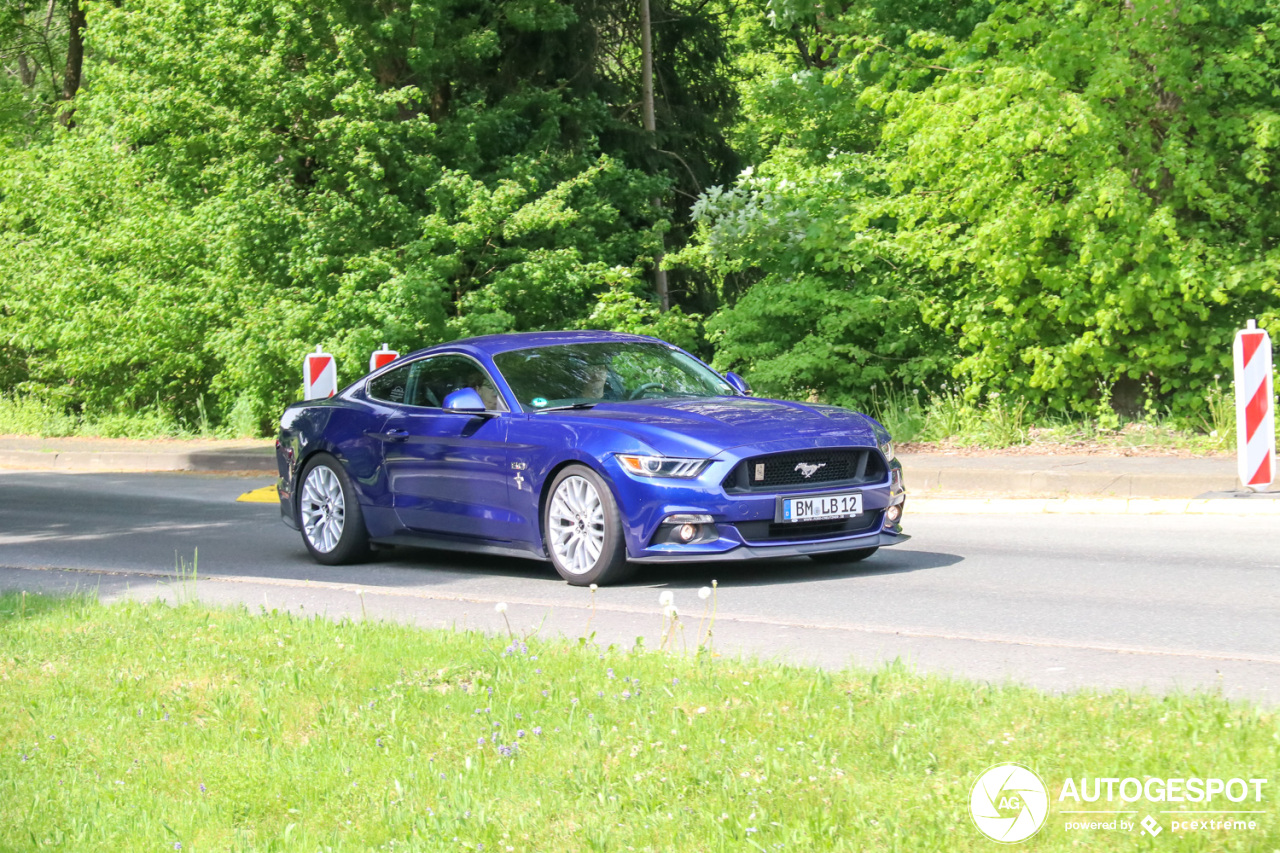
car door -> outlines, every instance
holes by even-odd
[[[509,508],[508,483],[511,474],[506,439],[510,416],[486,371],[476,360],[462,354],[444,354],[420,359],[406,366],[401,402],[382,428],[384,469],[397,519],[407,529],[436,535],[509,541],[513,538],[516,519]],[[445,411],[441,406],[448,394],[469,386],[477,389],[496,414],[480,415]]]

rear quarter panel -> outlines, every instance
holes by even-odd
[[[388,411],[361,400],[340,398],[317,402],[294,403],[282,415],[277,442],[277,457],[282,515],[296,527],[296,496],[302,471],[309,460],[319,453],[329,453],[341,462],[352,480],[357,499],[363,507],[390,507],[390,501],[381,467],[382,445],[377,436],[388,415]]]

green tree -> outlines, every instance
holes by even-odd
[[[1277,62],[1276,2],[919,4],[882,16],[888,6],[792,13],[781,3],[779,18],[789,26],[811,25],[813,68],[775,76],[775,86],[821,85],[830,92],[808,123],[786,117],[781,126],[806,129],[739,182],[727,200],[709,195],[701,247],[723,266],[752,268],[772,288],[771,310],[819,292],[827,305],[836,284],[826,270],[832,262],[858,273],[848,286],[871,296],[883,269],[896,291],[884,318],[913,313],[944,336],[924,352],[945,360],[904,361],[900,381],[918,381],[920,367],[945,363],[947,343],[959,350],[954,369],[973,392],[1010,390],[1049,408],[1091,410],[1101,394],[1132,399],[1144,387],[1179,415],[1193,415],[1203,405],[1203,389],[1228,368],[1231,334],[1248,316],[1276,322],[1277,226],[1274,168],[1280,64]],[[736,357],[780,378],[801,362],[816,371],[823,349],[850,339],[829,322],[753,357],[746,347]],[[793,222],[791,244],[773,243],[795,270],[790,281],[756,244],[726,242],[724,234]],[[713,322],[729,342],[741,334],[737,322],[757,310],[747,297]],[[837,394],[852,381],[835,376],[812,386]]]
[[[641,140],[624,74],[632,34],[616,28],[618,7],[593,2],[438,0],[390,4],[150,0],[91,6],[86,32],[91,82],[76,98],[75,128],[27,149],[12,144],[0,154],[0,355],[7,384],[97,412],[152,406],[189,420],[200,405],[220,416],[265,425],[298,390],[300,356],[318,342],[339,356],[344,378],[356,378],[371,349],[385,340],[404,350],[463,334],[579,325],[626,294],[646,302],[645,266],[668,224],[649,203],[672,184]],[[662,55],[677,67],[700,42],[681,37]],[[699,160],[672,130],[674,162]]]

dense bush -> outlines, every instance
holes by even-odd
[[[744,373],[764,392],[867,406],[880,388],[931,390],[957,376],[969,402],[999,391],[1039,412],[1146,406],[1195,423],[1216,375],[1229,373],[1230,335],[1249,317],[1276,324],[1280,244],[1274,162],[1280,142],[1279,0],[981,3],[876,0],[854,6],[779,0],[756,6],[654,0],[659,133],[642,132],[636,5],[590,0],[398,0],[390,3],[137,0],[87,6],[83,84],[74,60],[75,2],[55,0],[0,9],[0,52],[12,74],[0,76],[0,392],[92,417],[147,410],[161,420],[260,429],[298,392],[301,355],[319,343],[339,356],[343,379],[353,379],[380,342],[406,350],[457,336],[513,330],[596,326],[663,334]],[[649,275],[665,251],[678,310],[658,312]]]
[[[588,2],[505,4],[453,0],[374,7],[354,2],[260,4],[226,0],[197,4],[152,0],[94,7],[86,31],[93,75],[75,101],[75,127],[34,141],[12,129],[0,158],[0,362],[5,386],[97,413],[151,407],[191,420],[202,407],[220,421],[262,427],[299,393],[301,356],[319,343],[339,357],[343,379],[354,379],[378,343],[411,349],[460,335],[579,325],[630,298],[643,309],[650,293],[646,274],[668,223],[653,203],[671,182],[660,170],[641,170],[651,146],[607,98],[622,91],[609,74],[608,51],[631,51],[630,43],[605,44],[611,8]],[[672,61],[690,47],[673,37],[663,57]]]
[[[1229,372],[1231,335],[1249,316],[1276,323],[1280,220],[1266,214],[1280,202],[1273,174],[1280,138],[1280,71],[1274,2],[1105,2],[998,4],[966,30],[962,21],[943,28],[944,4],[876,5],[814,18],[810,6],[775,4],[784,21],[809,29],[810,67],[768,82],[791,98],[759,97],[762,125],[781,127],[780,144],[755,173],[705,199],[702,250],[724,269],[754,269],[762,281],[712,323],[725,335],[722,362],[751,365],[763,385],[784,391],[807,386],[838,397],[889,375],[909,386],[943,364],[965,380],[972,396],[991,389],[1014,391],[1043,407],[1087,411],[1112,394],[1131,399],[1138,387],[1182,417],[1199,411],[1215,375]],[[814,121],[796,122],[797,103],[821,103]]]

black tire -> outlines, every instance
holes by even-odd
[[[350,479],[340,462],[330,454],[320,453],[308,460],[299,479],[297,515],[304,544],[314,559],[323,565],[341,565],[361,562],[368,559],[372,551],[362,512]]]
[[[548,489],[542,512],[542,529],[547,553],[557,571],[569,584],[578,586],[605,585],[622,581],[634,572],[634,567],[627,562],[620,512],[608,484],[590,468],[576,464],[568,466],[559,472]],[[590,523],[591,507],[572,522],[564,514],[574,512],[568,502],[562,504],[556,501],[563,488],[571,492],[576,488],[581,489],[583,482],[589,485],[598,501],[601,516],[595,524]],[[599,533],[598,552],[592,561],[587,540],[595,541],[594,531]],[[575,549],[573,539],[580,543]]]
[[[877,546],[866,548],[841,551],[825,552],[809,554],[810,559],[820,563],[851,563],[863,561],[876,553],[880,549]]]

